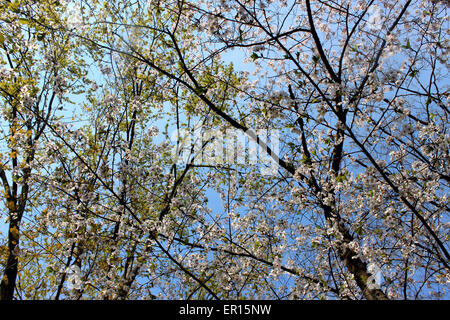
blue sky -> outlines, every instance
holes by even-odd
[[[233,50],[235,51],[230,51],[222,55],[225,62],[232,62],[234,67],[236,71],[248,71],[252,72],[254,66],[250,64],[245,64],[243,61],[246,54],[239,50]],[[221,214],[224,210],[222,201],[217,193],[213,189],[209,188],[206,191],[208,199],[208,207],[213,210],[213,215],[216,213]],[[165,138],[161,135],[166,122],[163,118],[154,124],[160,127],[160,134],[155,141],[156,142],[161,141]],[[68,108],[66,111],[65,118],[69,123],[72,116],[72,108]],[[73,98],[73,102],[79,103],[83,101],[83,96],[78,96]],[[7,226],[1,220],[0,225],[0,231],[6,232]],[[92,76],[101,79],[100,75],[97,77],[96,72],[99,72],[94,70]],[[0,152],[6,151],[6,147],[5,149],[4,146],[0,146]],[[4,123],[0,123],[0,125],[4,130],[6,125]],[[82,122],[77,122],[76,125],[80,125],[85,124]]]

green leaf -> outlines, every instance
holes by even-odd
[[[29,24],[30,22],[28,19],[24,18],[19,18],[18,21],[20,24]]]
[[[39,41],[43,41],[45,37],[45,33],[38,33],[36,36],[37,40]]]
[[[362,226],[359,226],[359,227],[355,229],[355,232],[359,235],[361,236],[363,233]]]
[[[418,74],[418,70],[410,70],[412,71],[408,74],[410,77],[414,77]]]
[[[197,87],[195,90],[195,92],[197,95],[201,95],[206,93],[206,89],[201,87]]]
[[[18,10],[20,5],[20,2],[16,0],[16,1],[10,3],[9,6],[9,7],[11,10],[12,11],[16,13],[20,11]]]
[[[311,164],[311,162],[310,158],[306,157],[308,156],[303,155],[301,160],[300,161],[304,164],[309,164],[307,165]]]
[[[407,49],[412,49],[411,46],[409,39],[408,38],[406,45],[402,45],[401,47]]]
[[[259,56],[258,55],[258,54],[254,52],[253,52],[251,56],[250,56],[253,60],[253,61],[261,57]]]
[[[243,42],[243,30],[242,32],[241,28],[238,29],[239,33],[239,38],[240,42]]]

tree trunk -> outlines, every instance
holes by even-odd
[[[19,237],[19,220],[11,220],[10,225],[8,237],[8,254],[6,266],[2,280],[0,286],[0,300],[13,300],[14,292],[18,270],[18,259]]]

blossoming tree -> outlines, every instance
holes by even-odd
[[[448,218],[449,164],[448,103],[446,3],[441,1],[311,1],[307,0],[101,1],[62,2],[70,13],[56,25],[77,43],[76,49],[99,66],[104,77],[101,84],[83,81],[89,87],[82,104],[90,124],[74,129],[50,126],[53,141],[48,146],[50,162],[44,163],[50,173],[41,187],[46,190],[34,207],[40,212],[29,228],[38,235],[51,234],[36,242],[55,250],[30,266],[48,268],[47,290],[34,289],[37,296],[48,297],[123,299],[127,298],[304,299],[419,299],[445,296],[449,280]],[[217,135],[191,148],[203,151],[226,130],[245,131],[259,148],[259,156],[269,157],[279,168],[269,174],[242,152],[245,162],[235,163],[240,151],[233,150],[232,157],[199,162],[194,151],[183,164],[176,163],[179,139],[170,145],[169,128],[193,130],[197,122]],[[260,129],[277,131],[279,149]],[[66,287],[75,278],[66,271],[71,266],[78,268],[75,286]],[[159,125],[164,142],[157,141],[153,124]],[[57,26],[43,20],[42,30],[54,30]],[[38,110],[29,115],[41,119]]]

